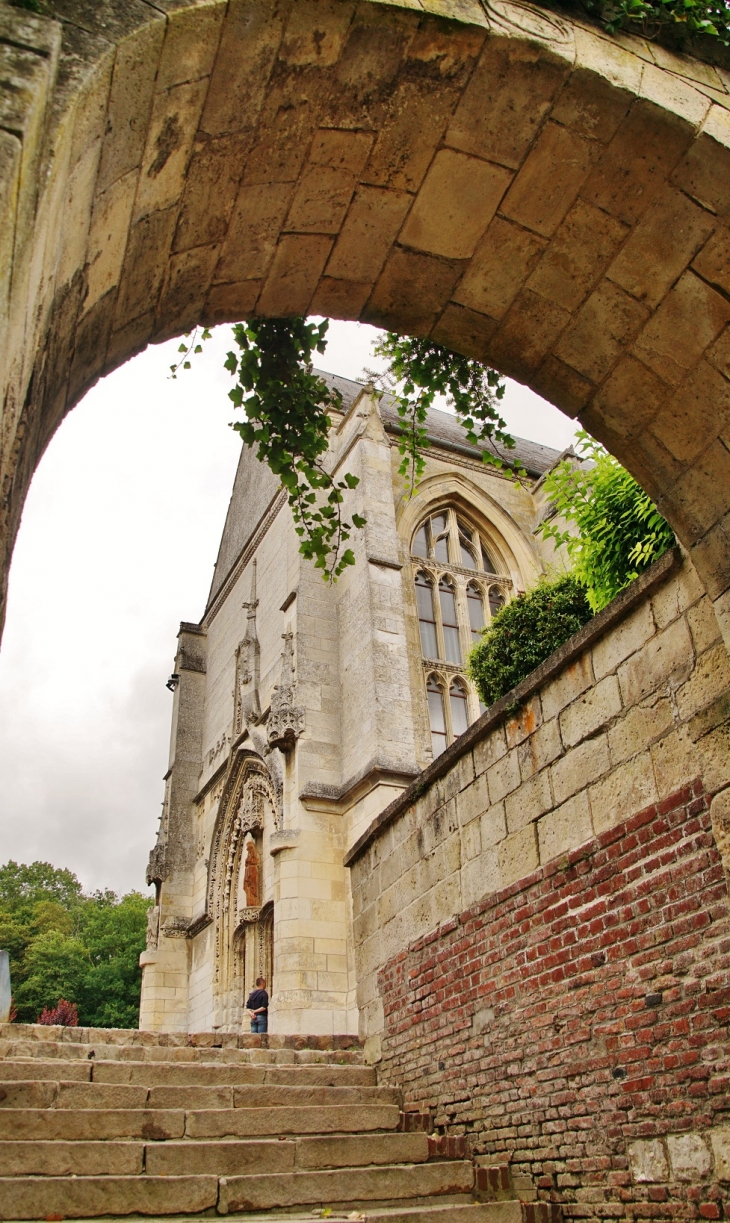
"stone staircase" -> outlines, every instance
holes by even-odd
[[[509,1196],[509,1178],[487,1174],[463,1157],[464,1143],[430,1138],[421,1118],[402,1112],[399,1090],[377,1085],[374,1070],[364,1065],[360,1047],[350,1038],[265,1037],[203,1034],[196,1036],[0,1024],[0,1220],[92,1219],[102,1216],[174,1216],[238,1214],[250,1220],[305,1217],[354,1218],[399,1223],[550,1223],[547,1212]]]

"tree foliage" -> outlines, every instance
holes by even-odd
[[[590,464],[576,467],[567,460],[560,464],[546,477],[544,490],[556,512],[554,517],[542,523],[539,530],[543,537],[565,547],[570,558],[574,577],[586,588],[588,600],[594,612],[604,607],[624,588],[669,548],[675,541],[674,532],[641,487],[620,464],[585,432],[578,433],[579,449]]]
[[[48,863],[37,861],[29,865],[20,864],[10,860],[0,867],[0,904],[9,908],[17,914],[42,901],[55,902],[68,909],[78,902],[82,894],[82,888],[78,879],[71,871],[54,867]]]
[[[325,320],[318,325],[299,317],[287,319],[263,319],[235,325],[232,334],[240,353],[229,352],[224,366],[238,379],[229,396],[236,407],[244,410],[246,418],[232,425],[247,445],[255,447],[258,459],[267,463],[286,491],[303,555],[321,569],[326,579],[336,579],[355,559],[351,550],[344,547],[354,527],[365,526],[365,519],[353,512],[347,521],[343,514],[344,495],[360,482],[349,472],[340,481],[324,465],[332,422],[327,410],[341,408],[342,396],[313,372],[312,353],[324,353],[329,322]]]
[[[628,30],[653,40],[668,35],[682,42],[686,38],[706,37],[726,45],[730,44],[730,5],[724,0],[561,0],[562,6],[577,9],[600,22],[609,33],[614,34],[621,30]]]
[[[584,587],[573,575],[566,575],[553,582],[544,581],[528,593],[520,595],[502,608],[494,617],[470,653],[468,671],[485,706],[489,706],[509,692],[586,623],[593,616]]]
[[[150,901],[135,891],[121,898],[109,891],[84,896],[80,882],[73,873],[40,861],[25,865],[10,861],[0,868],[0,946],[9,951],[14,1001],[20,1021],[34,1022],[44,1010],[53,1011],[61,998],[77,1007],[81,1024],[104,1027],[137,1027],[141,977],[138,959],[146,940],[146,916]]]
[[[428,339],[404,337],[389,331],[374,345],[374,355],[385,358],[389,364],[383,374],[366,371],[375,386],[394,395],[402,425],[402,432],[399,447],[402,459],[399,471],[406,478],[406,495],[412,495],[424,470],[423,452],[430,445],[426,425],[428,411],[437,395],[444,395],[465,430],[467,439],[475,448],[481,449],[483,462],[502,468],[506,462],[492,447],[498,442],[507,450],[513,449],[515,444],[497,407],[505,392],[505,381],[498,372],[477,361],[452,352]]]

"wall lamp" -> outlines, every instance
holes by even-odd
[[[178,685],[180,681],[180,675],[177,673],[172,673],[166,682],[166,686],[170,691],[174,692]]]

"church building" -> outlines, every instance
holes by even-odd
[[[172,731],[163,812],[147,875],[156,888],[143,964],[140,1028],[158,1031],[248,1031],[245,1001],[259,975],[269,983],[269,1032],[329,1035],[357,1032],[349,878],[342,858],[374,818],[482,712],[465,666],[472,643],[499,608],[558,564],[551,547],[534,534],[546,508],[541,479],[561,456],[557,450],[519,439],[513,452],[526,476],[485,464],[453,416],[430,410],[425,471],[413,498],[404,499],[398,445],[400,426],[395,404],[358,383],[322,374],[342,394],[342,412],[331,412],[330,471],[360,478],[344,508],[368,519],[349,541],[357,561],[332,585],[300,555],[292,517],[277,478],[243,447],[207,604],[201,623],[181,623],[174,666]]]

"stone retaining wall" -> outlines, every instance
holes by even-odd
[[[719,1217],[730,1171],[730,1103],[727,1092],[730,943],[723,849],[730,669],[709,602],[688,562],[668,556],[476,725],[372,826],[350,853],[361,1025],[369,1058],[380,1063],[381,1080],[402,1083],[410,1107],[430,1110],[443,1134],[467,1134],[473,1153],[531,1178],[543,1198],[559,1202],[572,1217]]]

